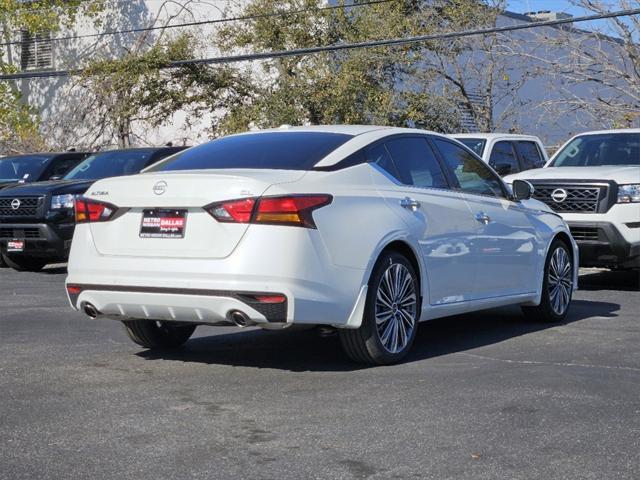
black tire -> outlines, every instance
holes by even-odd
[[[128,335],[136,344],[149,349],[167,349],[180,347],[191,337],[197,325],[182,325],[170,322],[166,322],[145,320],[129,320],[127,321],[122,321],[124,328]]]
[[[347,355],[355,362],[379,365],[396,363],[404,358],[412,346],[416,333],[420,314],[421,302],[418,276],[410,261],[403,255],[394,251],[389,251],[382,254],[374,267],[369,283],[362,325],[357,329],[339,329],[339,335],[342,346]],[[408,295],[412,290],[415,297],[415,304],[410,308],[400,308],[396,301],[406,297],[399,296],[393,299],[392,308],[387,308],[378,300],[379,290],[382,286],[383,277],[388,270],[392,272],[392,268],[396,268],[404,274],[410,275],[410,286],[407,282]],[[404,339],[402,347],[394,351],[386,346],[382,339],[390,330],[396,334],[396,344]],[[381,316],[388,312],[390,317],[378,325],[376,321],[376,312]],[[393,346],[394,334],[390,333],[386,336]],[[404,337],[400,334],[405,331]],[[410,316],[413,322],[409,321]]]
[[[570,307],[573,288],[573,259],[570,249],[564,241],[556,239],[551,244],[545,263],[541,302],[538,306],[523,306],[522,310],[526,317],[530,320],[541,322],[561,322],[566,316]],[[550,276],[549,274],[552,260],[558,249],[563,250],[569,263],[568,272],[568,280],[564,281],[564,285],[568,287],[566,295],[566,306],[559,313],[553,304],[552,290],[550,287]]]
[[[45,260],[41,259],[15,255],[10,256],[2,253],[2,258],[7,266],[15,270],[20,271],[37,272],[42,270],[46,266],[48,262]]]
[[[0,268],[6,268],[7,266],[4,260],[3,255],[0,254]]]

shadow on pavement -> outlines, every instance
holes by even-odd
[[[596,271],[581,272],[579,279],[579,288],[582,290],[610,290],[633,291],[640,291],[640,270],[622,271],[596,270]]]
[[[342,351],[338,336],[320,337],[316,330],[275,332],[253,329],[233,333],[201,337],[190,340],[183,349],[171,351],[141,351],[137,355],[148,360],[170,360],[186,362],[279,369],[298,372],[307,371],[353,371],[369,367],[351,362]],[[468,350],[501,342],[508,339],[565,324],[569,324],[591,317],[615,318],[620,306],[614,303],[575,300],[566,320],[560,324],[549,324],[526,321],[517,307],[501,308],[478,313],[438,319],[421,324],[411,352],[404,362],[411,362]]]

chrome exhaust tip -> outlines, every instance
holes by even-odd
[[[238,327],[242,328],[255,324],[245,313],[238,310],[234,310],[227,313],[227,318]]]
[[[100,313],[93,305],[89,303],[85,303],[83,307],[83,312],[91,318],[95,319]]]

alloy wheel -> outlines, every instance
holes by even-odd
[[[409,342],[416,324],[417,312],[417,299],[414,278],[407,267],[398,263],[392,263],[386,270],[381,278],[377,289],[375,307],[375,314],[377,334],[383,347],[390,353],[397,353],[403,350]]]
[[[567,252],[564,248],[559,247],[554,250],[549,266],[548,277],[548,288],[550,304],[554,312],[558,315],[563,315],[570,303],[572,290],[572,274],[573,276],[571,261]]]

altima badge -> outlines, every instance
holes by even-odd
[[[154,185],[153,190],[154,194],[159,195],[161,195],[165,193],[167,188],[167,182],[163,181],[159,181]]]

